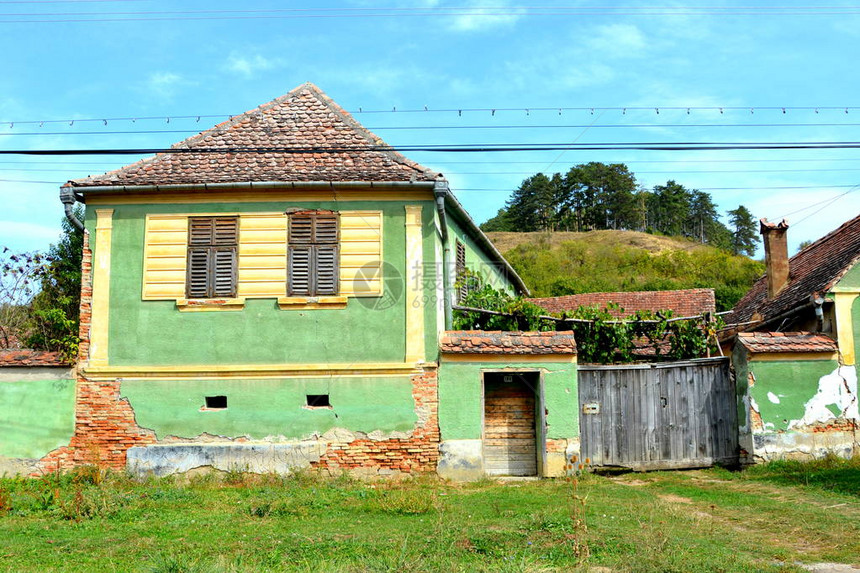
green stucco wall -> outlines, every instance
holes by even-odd
[[[506,370],[541,371],[548,439],[561,439],[579,436],[578,415],[578,396],[576,363],[516,363],[448,362],[443,357],[439,371],[439,421],[442,440],[477,439],[482,438],[483,400],[483,381],[482,372],[497,372]]]
[[[856,265],[851,269],[849,270],[837,284],[835,287],[847,289],[855,289],[860,290],[860,265]]]
[[[405,258],[405,205],[417,202],[379,201],[352,201],[348,202],[176,204],[166,205],[105,205],[100,207],[114,208],[110,278],[109,364],[113,366],[178,365],[402,362],[405,354],[405,281],[414,280],[414,269],[407,269]],[[395,304],[373,304],[381,299],[350,298],[346,309],[337,310],[325,309],[302,311],[278,309],[275,299],[248,299],[242,311],[179,313],[173,301],[141,301],[145,215],[151,213],[270,212],[296,207],[341,210],[380,210],[384,212],[383,245],[384,259],[394,270],[384,278],[400,284],[388,290],[400,295]],[[435,207],[433,201],[422,201],[422,206],[425,273],[432,273],[435,266]],[[436,358],[436,312],[432,303],[425,308],[425,345],[430,361]],[[432,276],[424,282],[428,301],[434,299],[433,282]],[[88,226],[94,231],[94,209],[88,209]]]
[[[838,362],[831,360],[809,360],[805,361],[749,361],[746,366],[747,372],[752,371],[755,378],[754,386],[749,389],[749,394],[758,407],[765,430],[787,431],[790,421],[804,418],[805,404],[815,396],[818,391],[820,378],[835,371],[838,366]],[[840,415],[839,410],[833,410],[834,418]],[[779,402],[775,403],[769,395],[770,392]],[[740,392],[740,375],[737,384]]]
[[[155,431],[158,440],[168,436],[191,438],[204,433],[227,437],[248,436],[256,440],[268,437],[302,438],[317,433],[321,434],[335,427],[357,432],[407,432],[413,429],[417,421],[412,394],[412,385],[409,377],[364,378],[360,377],[327,378],[230,380],[164,381],[145,380],[121,382],[121,393],[134,409],[137,423],[142,427]],[[307,394],[329,394],[332,409],[305,409]],[[226,410],[200,411],[206,396],[227,396],[228,406]]]
[[[68,445],[74,429],[75,381],[70,379],[50,379],[48,380],[0,381],[0,457],[38,459],[60,446]]]
[[[456,239],[465,245],[466,266],[469,270],[480,274],[486,282],[495,288],[513,294],[517,291],[514,286],[506,276],[502,265],[488,255],[484,249],[480,248],[472,237],[464,230],[464,226],[453,217],[448,219],[450,233],[449,238],[452,258],[456,256]]]

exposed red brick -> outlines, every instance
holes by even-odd
[[[79,374],[77,381],[77,392],[75,410],[75,429],[69,445],[54,450],[40,460],[39,469],[42,473],[69,469],[80,464],[91,464],[118,469],[125,468],[127,450],[132,446],[155,443],[155,434],[151,431],[140,428],[135,421],[133,410],[127,400],[120,398],[120,384],[119,380],[103,381],[93,381]],[[92,296],[92,252],[89,246],[89,236],[85,232],[84,241],[80,326],[79,363],[86,364],[89,350]]]
[[[401,439],[396,438],[381,440],[359,439],[346,443],[330,443],[326,452],[319,461],[312,464],[316,469],[343,470],[359,468],[392,470],[407,473],[422,473],[435,471],[438,459],[438,448],[440,440],[440,433],[438,421],[438,392],[437,371],[433,369],[412,377],[413,395],[415,410],[419,416],[419,421],[409,438]]]

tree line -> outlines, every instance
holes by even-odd
[[[0,349],[22,347],[59,352],[64,359],[72,362],[77,354],[83,242],[83,232],[77,229],[64,219],[62,223],[63,233],[58,243],[51,245],[47,253],[29,252],[14,252],[6,247],[0,247]],[[83,213],[79,209],[75,214],[80,218]]]
[[[719,213],[709,193],[687,188],[673,180],[648,190],[638,184],[634,175],[626,165],[591,162],[574,166],[565,174],[556,173],[550,176],[538,173],[524,180],[496,216],[481,225],[483,231],[514,231],[518,232],[551,231],[632,230],[688,238],[738,254],[754,255],[758,240],[758,230],[755,218],[743,204],[728,212],[729,227],[721,222]]]

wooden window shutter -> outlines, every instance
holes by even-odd
[[[338,295],[339,281],[339,223],[337,213],[325,211],[294,212],[290,217],[288,267],[288,295],[294,296]]]
[[[236,296],[237,276],[238,217],[190,217],[189,221],[188,242],[188,258],[186,288],[186,298],[228,298]]]
[[[466,283],[466,264],[465,245],[458,240],[456,243],[456,265],[455,269],[456,273],[456,279],[459,283],[458,292],[458,303],[464,300],[468,294],[468,286]]]

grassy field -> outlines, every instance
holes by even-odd
[[[799,564],[823,562],[860,563],[860,458],[852,461],[825,460],[811,464],[781,463],[735,472],[721,469],[608,476],[586,475],[576,481],[562,480],[452,484],[426,478],[398,482],[360,482],[345,478],[325,479],[306,473],[288,477],[246,475],[239,472],[177,479],[139,481],[86,468],[75,473],[34,480],[0,479],[0,571],[147,571],[151,572],[292,571],[674,571],[800,571]]]
[[[668,290],[705,287],[714,288],[718,310],[729,310],[763,272],[763,264],[742,256],[734,256],[727,252],[686,239],[658,236],[632,231],[593,231],[585,233],[562,232],[550,233],[488,233],[490,238],[520,275],[536,297],[555,296],[588,292],[605,292],[647,290]]]

